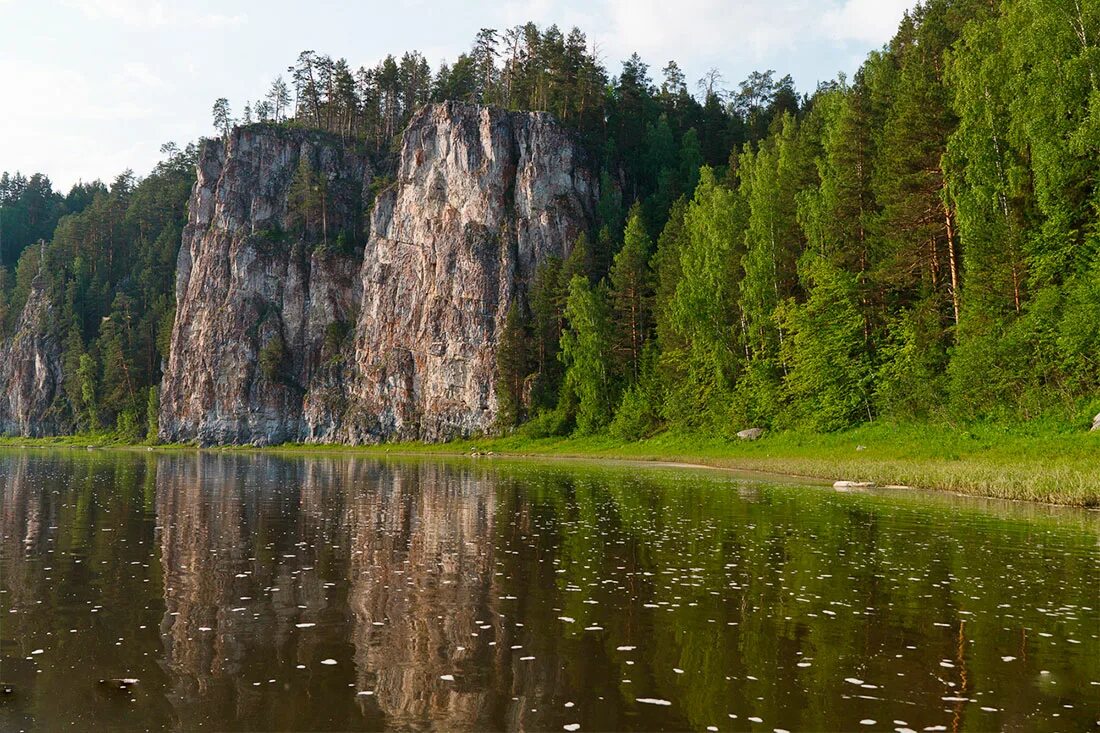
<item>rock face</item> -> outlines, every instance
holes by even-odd
[[[62,349],[60,341],[50,328],[54,320],[54,305],[46,290],[44,278],[40,275],[33,280],[14,335],[0,344],[0,434],[30,437],[38,437],[66,431],[69,421],[58,407],[62,389]]]
[[[376,205],[362,271],[363,301],[356,333],[353,378],[348,382],[352,405],[337,436],[347,442],[366,442],[392,438],[434,441],[491,429],[497,408],[494,387],[496,345],[512,298],[524,299],[537,265],[552,256],[564,256],[579,232],[591,221],[596,186],[571,139],[544,113],[512,113],[451,103],[423,108],[405,132],[396,185],[383,194]]]
[[[169,359],[162,383],[160,426],[162,439],[213,443],[274,442],[298,439],[303,433],[302,406],[314,381],[328,374],[325,364],[341,332],[351,327],[359,295],[357,274],[361,260],[360,232],[365,192],[373,177],[366,157],[350,152],[336,139],[314,133],[260,127],[237,128],[227,141],[207,141],[201,153],[177,267],[177,308]]]
[[[301,441],[358,443],[398,439],[440,440],[490,429],[497,413],[494,380],[497,341],[512,299],[523,301],[537,265],[552,256],[565,256],[578,233],[591,225],[597,191],[593,176],[573,140],[548,116],[447,103],[423,108],[407,127],[392,183],[380,177],[374,187],[372,166],[332,139],[266,128],[238,128],[226,144],[214,142],[204,147],[179,262],[176,317],[170,359],[162,387],[161,438],[214,443]],[[302,225],[296,174],[303,156],[310,160],[328,195],[325,226]],[[357,232],[362,203],[379,187],[370,218],[369,237]],[[344,247],[332,247],[333,232],[344,232]]]

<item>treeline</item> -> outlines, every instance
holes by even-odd
[[[533,435],[610,431],[634,439],[673,425],[733,433],[750,425],[832,431],[882,417],[901,419],[939,417],[1028,419],[1052,410],[1082,418],[1095,412],[1100,369],[1100,6],[1068,0],[928,0],[906,16],[889,46],[872,53],[851,82],[842,78],[769,119],[765,138],[736,147],[725,166],[705,165],[695,181],[688,138],[666,135],[676,119],[641,66],[629,61],[609,101],[630,92],[636,138],[609,128],[617,152],[606,160],[629,214],[621,237],[617,207],[603,206],[597,239],[581,238],[568,261],[546,264],[534,284],[528,311],[515,304],[507,320],[498,380],[504,428],[522,424]],[[752,122],[728,104],[725,113],[734,124]]]
[[[14,268],[21,254],[30,244],[50,238],[60,218],[68,213],[79,213],[89,204],[96,193],[102,189],[102,184],[98,181],[87,184],[79,183],[73,186],[67,196],[55,191],[49,178],[42,173],[35,173],[28,178],[19,172],[12,173],[6,172],[0,173],[0,269],[0,277]]]
[[[906,16],[892,42],[872,54],[852,80],[841,78],[800,98],[790,78],[757,72],[730,91],[717,70],[690,84],[674,61],[655,72],[635,55],[609,75],[580,32],[528,26],[480,32],[469,52],[433,71],[416,51],[353,72],[347,63],[308,51],[235,121],[224,98],[214,108],[217,130],[254,119],[326,130],[378,154],[393,151],[410,116],[425,101],[452,99],[554,113],[584,141],[600,169],[598,220],[565,260],[546,263],[508,315],[497,372],[503,430],[522,425],[534,435],[608,431],[633,439],[673,425],[731,433],[748,425],[834,431],[866,420],[942,417],[1027,419],[1048,411],[1083,415],[1100,386],[1100,191],[1100,7],[1072,0],[928,0]],[[76,430],[115,426],[136,434],[155,414],[155,390],[172,320],[174,271],[196,151],[166,148],[166,160],[141,182],[126,173],[110,186],[92,183],[62,200],[41,177],[3,185],[4,262],[0,264],[0,322],[10,335],[35,275],[41,273],[61,311],[53,327],[65,346],[65,400]],[[53,218],[58,223],[48,248],[28,247]],[[302,226],[327,231],[304,197]],[[17,220],[40,228],[10,240]]]
[[[80,431],[116,429],[131,440],[144,436],[156,417],[156,393],[150,389],[159,382],[162,361],[166,357],[175,304],[174,284],[177,255],[186,218],[186,203],[195,176],[196,146],[181,150],[170,144],[161,149],[166,158],[140,182],[128,170],[107,186],[101,183],[77,184],[67,198],[52,196],[59,214],[49,245],[25,247],[13,272],[0,267],[0,309],[3,337],[13,334],[32,286],[44,288],[54,307],[46,336],[61,343],[64,397],[60,422]]]
[[[223,135],[234,123],[274,122],[320,129],[366,144],[379,153],[394,148],[413,113],[426,103],[454,100],[524,111],[547,110],[580,134],[616,177],[614,182],[635,199],[643,189],[656,189],[664,158],[675,156],[685,133],[691,132],[689,167],[724,164],[731,150],[765,135],[776,116],[798,110],[800,102],[790,75],[777,80],[773,71],[753,73],[733,93],[725,89],[721,73],[712,69],[695,84],[696,95],[675,60],[663,67],[659,87],[650,79],[649,68],[636,54],[624,63],[621,74],[610,77],[581,31],[575,28],[565,35],[556,25],[543,30],[530,23],[502,31],[481,29],[470,51],[433,71],[418,51],[387,57],[372,68],[352,69],[347,60],[304,50],[288,69],[289,83],[280,74],[262,98],[245,104],[240,118],[234,118],[228,99],[218,98],[213,109],[214,126]]]

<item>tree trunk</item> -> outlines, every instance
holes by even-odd
[[[951,291],[955,325],[958,326],[960,314],[959,295],[959,280],[955,240],[950,209],[946,199],[947,194],[945,183],[944,199],[943,204],[948,245],[949,260],[951,283]]]

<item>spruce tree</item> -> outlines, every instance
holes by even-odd
[[[624,235],[624,245],[615,258],[610,275],[611,285],[611,299],[613,304],[616,330],[618,337],[616,347],[625,374],[630,381],[636,381],[640,372],[642,351],[651,329],[652,292],[653,288],[652,275],[648,263],[652,247],[642,219],[640,206],[636,204],[631,210]]]
[[[585,277],[576,274],[569,283],[569,294],[565,310],[565,317],[568,325],[561,338],[561,359],[566,368],[565,377],[565,400],[576,399],[576,428],[580,434],[594,434],[608,425],[617,401],[612,358],[607,346],[611,341],[610,315],[603,286],[593,288]]]
[[[497,362],[495,383],[498,406],[498,422],[501,428],[508,429],[516,427],[526,418],[526,407],[524,398],[525,384],[530,364],[527,329],[519,302],[513,301],[508,310],[497,348]]]

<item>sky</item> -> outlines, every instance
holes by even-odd
[[[754,70],[775,69],[779,76],[790,72],[802,92],[843,72],[851,76],[868,52],[887,42],[913,0],[468,0],[446,3],[411,0],[341,2],[321,0],[0,0],[0,171],[44,172],[62,192],[79,180],[112,179],[126,168],[144,176],[160,158],[160,144],[171,141],[181,145],[213,133],[210,110],[215,98],[226,96],[237,114],[247,101],[261,98],[271,81],[307,49],[347,59],[353,69],[408,50],[420,50],[434,67],[468,49],[480,27],[502,29],[529,21],[583,30],[612,74],[633,51],[640,54],[657,80],[666,61],[675,59],[691,82],[716,66],[730,89]]]

